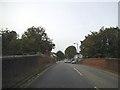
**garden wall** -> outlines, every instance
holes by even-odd
[[[120,59],[114,58],[87,58],[89,59],[85,59],[80,62],[80,64],[84,64],[96,67],[103,69],[107,69],[113,71],[113,72],[117,72],[118,74],[118,69],[120,73],[120,70],[119,69],[120,65],[117,65],[120,63]]]
[[[50,56],[44,55],[40,54],[42,55],[36,55],[20,56],[8,56],[2,57],[2,88],[5,88],[14,87],[15,84],[21,82],[19,81],[26,79],[24,78],[28,78],[30,75],[31,74],[37,73],[34,71],[42,70],[47,65],[54,63],[54,62]]]

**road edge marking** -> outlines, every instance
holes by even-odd
[[[74,70],[82,76],[84,75],[78,70],[79,69],[74,68]]]
[[[32,80],[28,80],[27,84],[26,82],[24,88],[28,88],[31,84],[41,76],[51,68],[55,65],[51,65],[49,66],[41,72],[39,73],[35,76],[34,75],[34,79]]]

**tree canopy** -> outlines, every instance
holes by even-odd
[[[17,36],[18,36],[16,32],[14,31],[10,31],[7,29],[3,31],[2,32],[2,53],[3,55],[7,55],[11,54],[9,55],[14,54],[16,53],[17,55],[18,51],[19,48],[17,48],[19,44],[18,45],[14,45],[17,43]]]
[[[57,54],[57,59],[58,61],[61,60],[65,59],[65,56],[63,52],[61,51],[57,51],[56,56]]]
[[[120,36],[120,29],[118,27],[114,28],[115,27],[109,27],[111,28],[100,29],[99,32],[91,32],[91,36],[89,33],[87,37],[86,35],[85,38],[82,42],[81,40],[81,47],[80,45],[81,53],[84,57],[112,57],[117,58],[118,56],[118,47],[120,44],[117,42],[120,42],[120,39],[118,37],[118,33]]]
[[[77,52],[76,51],[76,47],[72,46],[68,46],[65,50],[65,56],[70,59],[74,57],[75,56]]]
[[[18,35],[15,31],[11,31],[7,29],[8,30],[2,30],[2,42],[3,48],[2,46],[3,54],[4,55],[9,55],[24,54],[35,54],[39,52],[42,53],[47,53],[51,51],[53,48],[54,50],[55,45],[52,41],[47,35],[47,33],[46,33],[44,28],[42,27],[33,27],[35,26],[28,28],[27,31],[25,31],[20,40],[18,37]]]

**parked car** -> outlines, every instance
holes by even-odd
[[[71,60],[71,62],[75,60],[73,57]]]
[[[74,60],[70,63],[75,64],[77,63],[77,60]]]

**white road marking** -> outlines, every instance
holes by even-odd
[[[49,66],[51,67],[47,68],[40,73],[39,72],[36,76],[35,75],[33,80],[28,80],[28,83],[25,83],[24,89],[25,88],[27,88],[29,86],[42,75],[53,66]],[[22,88],[23,88],[23,87],[22,86]]]
[[[75,72],[76,70],[78,74],[79,73],[82,77],[83,75],[83,74],[75,68],[74,67]]]
[[[93,87],[98,90],[100,90],[95,86]]]

